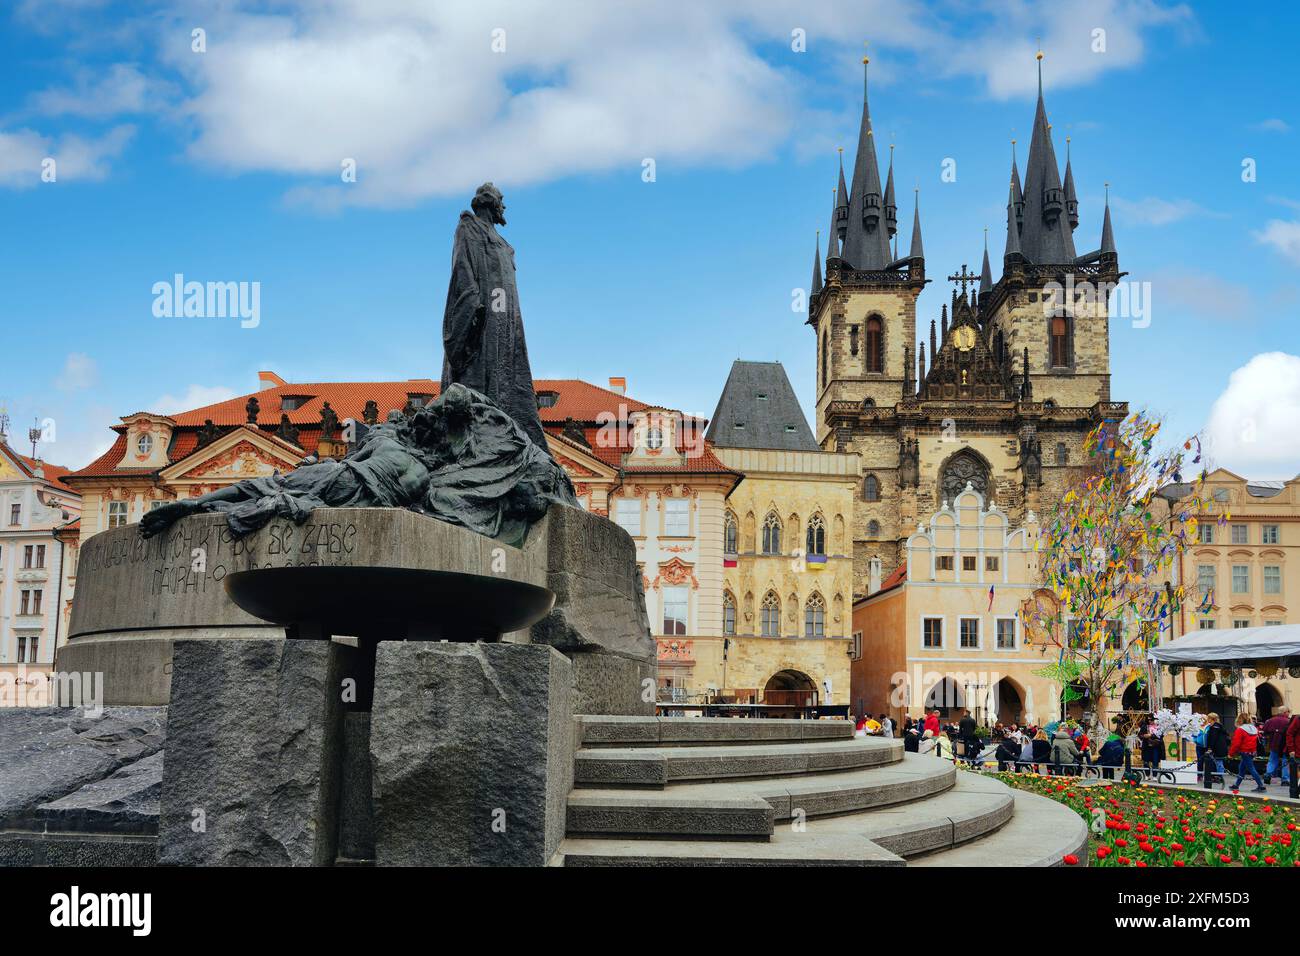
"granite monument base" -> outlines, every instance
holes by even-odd
[[[550,860],[564,834],[566,802],[573,780],[575,737],[572,696],[573,668],[565,656],[545,645],[384,642],[378,647],[370,741],[373,782],[375,856],[377,865],[544,865]]]
[[[335,863],[339,830],[340,780],[343,765],[345,680],[354,680],[356,649],[336,642],[268,640],[185,641],[175,642],[159,820],[158,859],[162,865],[237,865],[323,866]]]

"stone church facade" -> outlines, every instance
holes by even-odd
[[[1084,439],[1097,423],[1126,415],[1127,405],[1111,400],[1107,292],[1121,277],[1107,203],[1099,249],[1079,255],[1072,235],[1079,221],[1073,172],[1068,157],[1063,177],[1059,172],[1042,94],[1042,77],[1024,181],[1013,153],[1007,204],[1007,236],[1001,277],[993,283],[986,242],[980,274],[961,269],[954,277],[951,299],[927,322],[917,316],[917,299],[928,282],[918,204],[914,205],[910,252],[900,257],[892,155],[882,190],[866,88],[858,146],[850,186],[841,169],[825,260],[816,250],[808,317],[817,347],[816,439],[825,451],[858,453],[863,467],[852,522],[855,592],[866,595],[905,560],[905,542],[921,522],[969,486],[1020,526],[1034,513],[1045,518],[1086,466]]]

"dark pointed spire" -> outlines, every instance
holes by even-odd
[[[884,198],[885,218],[889,236],[894,237],[897,231],[897,208],[895,198],[893,163],[894,145],[890,143],[890,153],[889,168]]]
[[[1066,212],[1071,230],[1077,228],[1079,222],[1078,209],[1078,203],[1072,171],[1070,153],[1070,137],[1066,136],[1067,148],[1067,162],[1063,187],[1065,195]]]
[[[815,251],[812,277],[810,289],[812,296],[820,293],[823,287],[821,266],[820,243],[820,232],[818,229],[815,244]],[[808,307],[811,312],[811,299]]]
[[[932,317],[930,325],[930,353],[932,358],[937,355],[936,322]]]
[[[888,265],[890,258],[887,229],[884,220],[883,199],[869,107],[867,80],[868,57],[863,57],[864,79],[863,110],[850,194],[848,223],[843,243],[842,257],[851,268],[861,271],[882,270]]]
[[[1116,254],[1116,251],[1112,228],[1108,197],[1108,183],[1106,183],[1106,195],[1101,244],[1101,254]]]
[[[941,318],[940,322],[941,340],[945,342],[947,341],[949,325],[948,324],[948,307],[946,304],[941,307]],[[954,306],[955,304],[955,289],[954,291]]]
[[[828,247],[826,258],[829,273],[829,264],[831,260],[840,258],[839,248],[837,240],[837,220],[835,204],[836,202],[836,194],[834,188],[832,191],[833,207],[831,227],[829,232]]]
[[[1017,226],[1015,209],[1017,202],[1016,196],[1017,192],[1016,182],[1012,180],[1009,191],[1007,239],[1004,254],[1004,261],[1013,256],[1018,257],[1022,256],[1020,243],[1019,230]]]
[[[910,254],[911,259],[924,259],[924,255],[919,214],[919,186],[914,193],[914,215]]]
[[[1055,155],[1041,85],[1041,63],[1043,54],[1040,49],[1037,55],[1039,63],[1039,92],[1023,190],[1024,210],[1022,232],[1020,238],[1021,253],[1031,262],[1037,264],[1056,264],[1073,263],[1077,255],[1065,211],[1065,196]]]
[[[991,278],[991,270],[988,252],[988,230],[985,226],[984,233],[984,246],[983,257],[979,288],[979,294],[987,293],[991,288],[992,283]]]
[[[834,238],[839,243],[843,242],[847,228],[850,203],[849,196],[845,181],[843,166],[843,148],[838,146],[839,163],[838,186],[835,194],[834,205],[833,224]]]
[[[924,382],[926,375],[926,354],[924,341],[919,348],[919,368],[918,383]],[[932,344],[934,337],[934,324],[932,318],[931,327],[931,338]],[[933,343],[930,351],[933,353]]]
[[[1024,203],[1021,183],[1016,156],[1016,141],[1013,137],[1011,142],[1012,148],[1011,175],[1011,194],[1010,207],[1014,212],[1018,233],[1023,224],[1023,215]]]

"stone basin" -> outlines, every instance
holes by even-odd
[[[362,566],[302,566],[257,568],[232,573],[224,579],[228,595],[241,608],[256,617],[289,627],[289,637],[328,638],[332,635],[363,636],[378,640],[497,641],[501,634],[529,627],[550,613],[556,597],[548,588],[522,580],[449,570]]]

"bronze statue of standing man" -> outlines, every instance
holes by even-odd
[[[548,452],[539,417],[529,362],[515,277],[514,250],[495,228],[505,224],[503,196],[491,182],[480,185],[472,202],[472,212],[462,212],[454,238],[453,259],[443,327],[444,361],[441,383],[444,391],[453,383],[460,383],[487,396],[518,423],[535,445]]]

